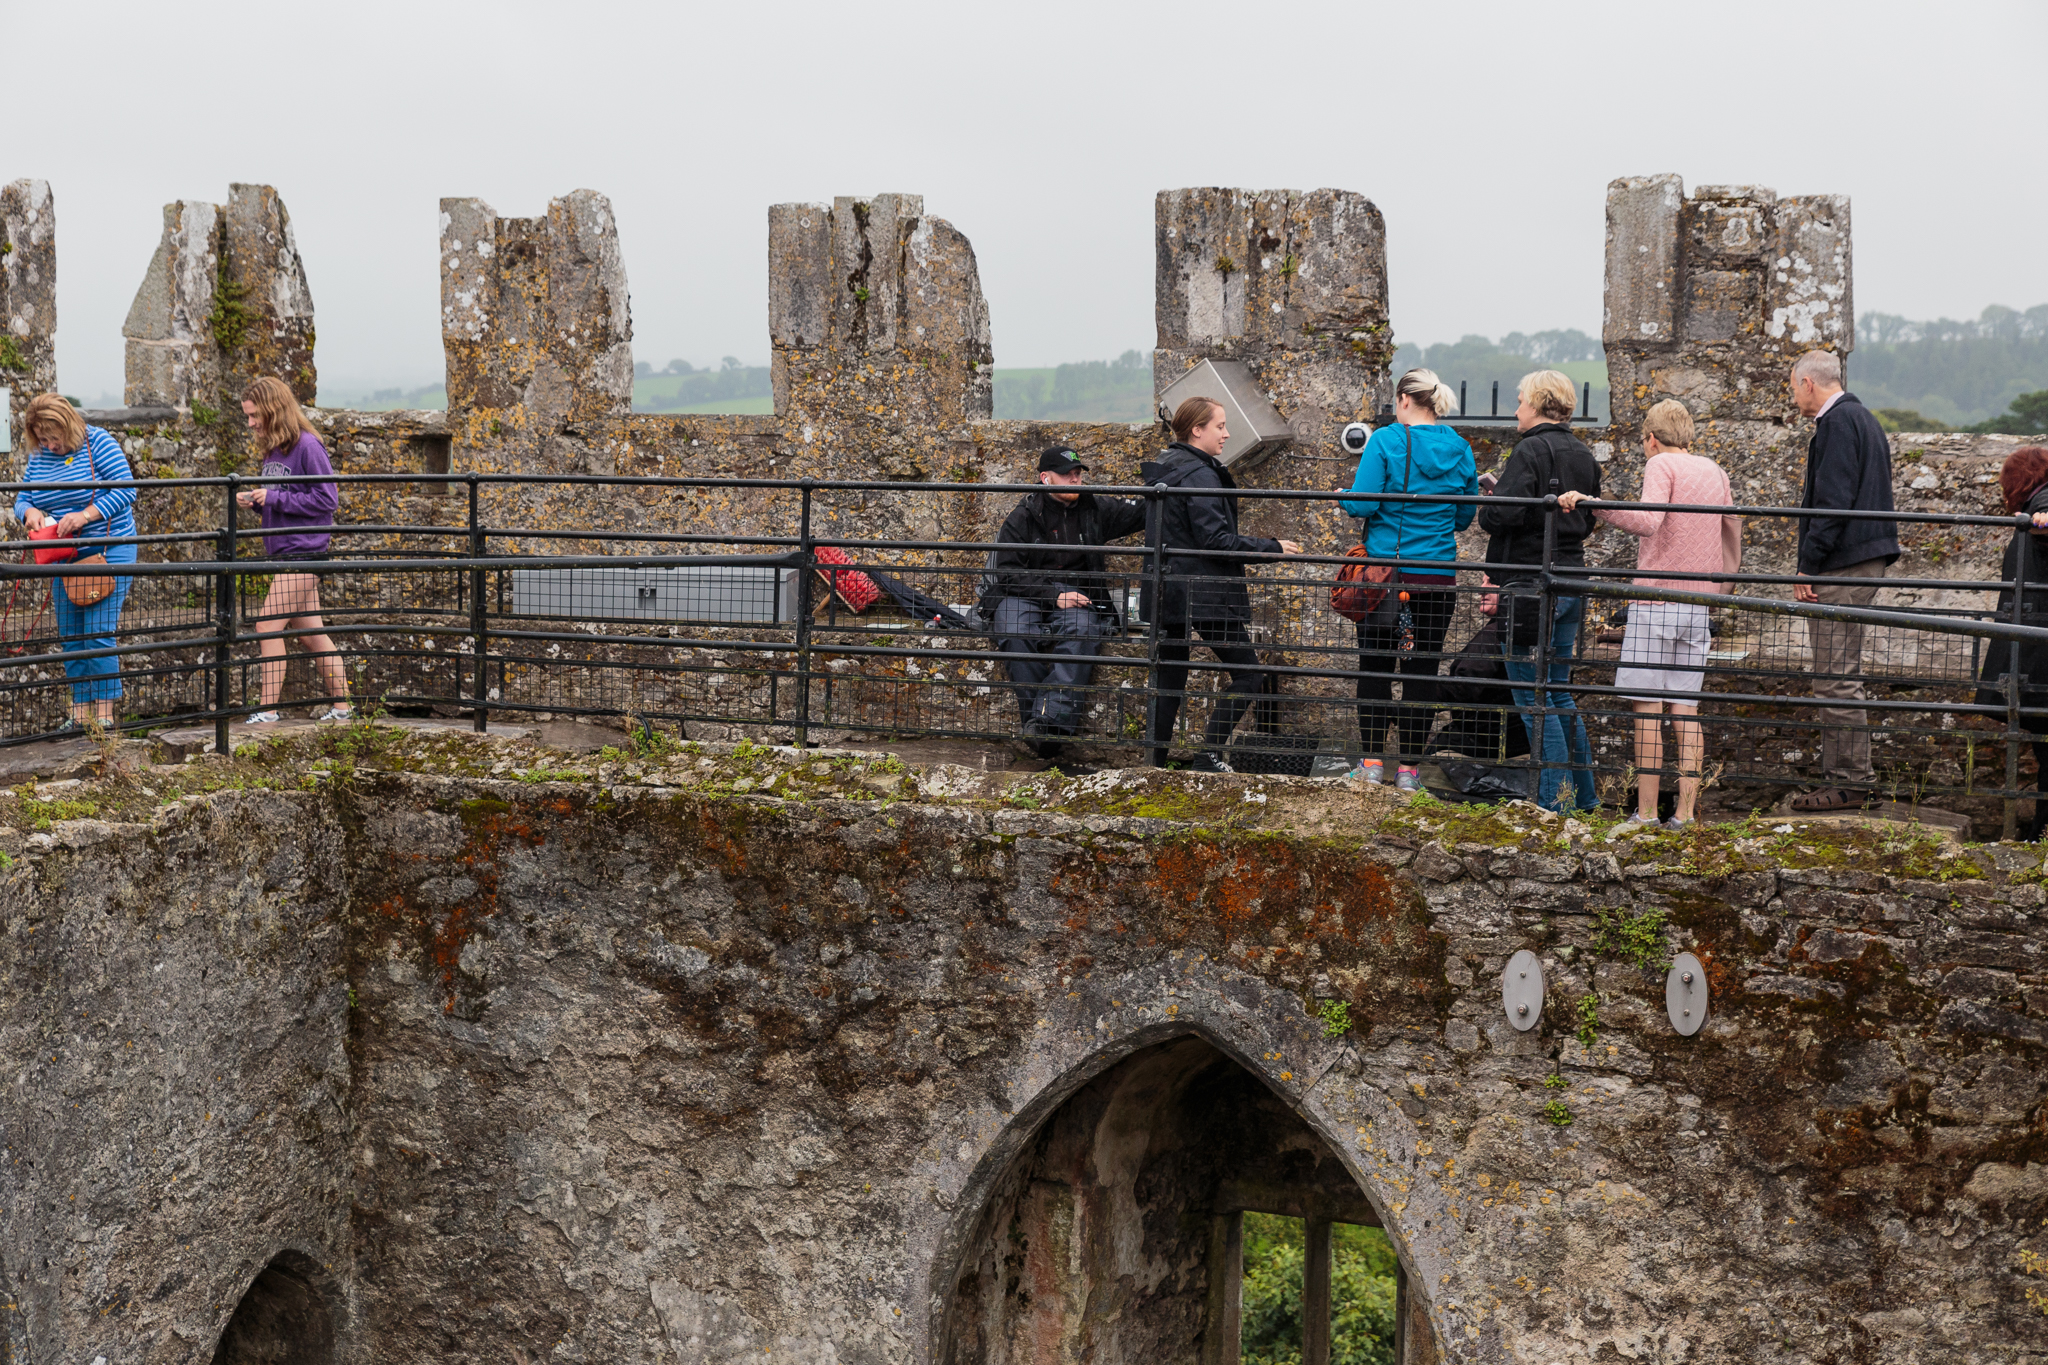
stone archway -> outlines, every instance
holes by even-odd
[[[1379,1225],[1380,1215],[1336,1151],[1272,1087],[1200,1034],[1185,1032],[1141,1047],[1093,1076],[1042,1118],[991,1185],[966,1234],[934,1344],[937,1365],[1046,1365],[1085,1358],[1095,1365],[1234,1365],[1238,1357],[1239,1223],[1244,1211],[1284,1213],[1322,1231],[1321,1288],[1311,1259],[1309,1322],[1320,1322],[1326,1347],[1328,1316],[1328,1227],[1331,1221]]]
[[[320,1283],[325,1278],[310,1258],[289,1249],[276,1256],[257,1274],[223,1330],[213,1358],[213,1365],[332,1365],[336,1358],[334,1317]]]

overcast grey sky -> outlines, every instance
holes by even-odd
[[[1394,330],[1403,341],[1600,324],[1603,186],[1614,176],[1676,171],[1688,184],[1739,183],[1852,195],[1857,308],[1929,317],[2048,302],[2041,59],[2048,53],[2048,4],[2033,0],[1944,3],[1480,4],[1266,3],[775,3],[233,3],[193,0],[58,5],[0,0],[0,34],[12,80],[0,177],[50,180],[59,212],[60,383],[86,398],[121,387],[121,323],[160,231],[159,205],[179,197],[224,201],[230,180],[273,183],[290,209],[317,308],[322,387],[432,383],[440,377],[436,216],[440,196],[480,195],[506,216],[540,213],[551,196],[587,186],[612,198],[631,284],[637,359],[766,360],[766,206],[890,190],[917,192],[975,244],[1001,366],[1104,357],[1152,345],[1153,193],[1172,186],[1341,187],[1369,193],[1387,217]]]

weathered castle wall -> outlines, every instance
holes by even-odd
[[[942,476],[934,456],[967,423],[993,416],[990,321],[971,244],[951,223],[926,215],[921,195],[881,194],[866,202],[841,196],[831,204],[781,204],[769,209],[770,334],[777,415],[798,452],[829,468],[859,450],[872,477],[915,480]]]
[[[112,825],[59,824],[45,844],[0,834],[18,859],[3,875],[11,1055],[57,1059],[6,1092],[5,1229],[15,1359],[204,1360],[255,1270],[287,1246],[336,1275],[323,1294],[344,1359],[937,1359],[1004,1303],[977,1266],[1049,1264],[1031,1237],[1067,1228],[1059,1302],[1028,1305],[1032,1329],[970,1359],[1051,1360],[1077,1341],[1098,1361],[1182,1359],[1210,1320],[1203,1197],[1218,1181],[1190,1103],[1163,1102],[1136,1128],[1109,1112],[1144,1068],[1193,1094],[1172,1049],[1193,1038],[1238,1069],[1202,1072],[1300,1133],[1293,1189],[1325,1191],[1317,1153],[1332,1153],[1395,1243],[1445,1360],[2032,1361],[2048,1351],[2018,1260],[2048,1219],[2048,1144],[2041,1125],[2048,996],[2038,849],[1948,850],[1915,832],[1717,831],[1634,840],[1529,813],[1440,814],[1320,783],[1150,776],[1004,789],[959,768],[914,772],[862,755],[686,752],[645,765],[453,742],[362,744],[304,796],[305,757],[280,750],[80,791]],[[1653,952],[1696,951],[1713,981],[1712,1017],[1691,1040],[1665,1022],[1662,978],[1599,948],[1596,915],[1666,912]],[[1551,975],[1543,1025],[1522,1035],[1500,1013],[1498,973],[1525,946]],[[168,781],[268,788],[152,810]],[[1327,1038],[1309,1002],[1345,1001],[1352,1031]],[[991,1214],[1022,1199],[1072,1218]]]
[[[131,407],[174,407],[206,424],[208,412],[231,428],[241,426],[240,395],[253,378],[269,374],[283,379],[306,404],[316,396],[313,305],[286,209],[270,186],[232,184],[227,206],[183,200],[163,207],[163,234],[124,324],[127,375],[124,401]]]
[[[8,414],[12,446],[19,451],[26,442],[20,416],[35,394],[55,389],[56,272],[54,199],[47,181],[20,179],[0,188],[0,386],[11,390]]]
[[[1392,395],[1386,370],[1394,350],[1386,278],[1385,229],[1380,212],[1368,198],[1350,191],[1320,189],[1309,192],[1204,188],[1160,192],[1156,198],[1156,310],[1159,340],[1153,356],[1156,393],[1205,358],[1243,360],[1284,415],[1303,449],[1334,453],[1343,425],[1372,417]]]
[[[0,886],[5,996],[0,1035],[11,1068],[0,1104],[0,1139],[6,1146],[6,1197],[0,1209],[0,1271],[6,1278],[3,1358],[210,1362],[223,1325],[255,1278],[282,1253],[322,1286],[331,1316],[346,1317],[351,1237],[352,1060],[340,831],[316,799],[268,792],[177,806],[153,827],[77,820],[41,835],[12,828],[4,838],[18,858]],[[23,827],[22,801],[9,798],[2,820]]]
[[[1714,457],[1728,469],[1736,502],[1753,506],[1797,506],[1802,499],[1805,446],[1811,430],[1792,403],[1788,370],[1799,353],[1819,347],[1847,355],[1855,345],[1848,197],[1819,195],[1780,199],[1769,189],[1753,186],[1702,186],[1688,197],[1678,176],[1620,178],[1609,184],[1603,338],[1607,355],[1614,441],[1621,473],[1640,489],[1640,417],[1655,402],[1674,397],[1685,403],[1700,426],[1694,450]],[[1794,527],[1783,524],[1755,525],[1746,546],[1775,571],[1790,571]]]
[[[445,199],[441,203],[442,333],[447,365],[447,390],[458,468],[498,473],[558,474],[580,472],[565,465],[552,440],[566,423],[626,414],[631,404],[630,313],[616,227],[607,197],[580,189],[551,201],[545,217],[502,219],[480,199]]]

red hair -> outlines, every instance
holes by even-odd
[[[1999,477],[2007,512],[2015,514],[2024,509],[2033,496],[2048,480],[2048,449],[2041,446],[2023,446],[2012,452],[2002,466]]]

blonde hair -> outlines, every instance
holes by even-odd
[[[1395,387],[1398,394],[1408,396],[1411,401],[1428,408],[1434,415],[1442,416],[1454,413],[1459,409],[1456,393],[1431,370],[1426,368],[1414,368],[1403,374]]]
[[[240,399],[255,406],[259,432],[265,453],[294,443],[301,434],[317,435],[305,417],[293,392],[281,379],[264,375],[252,381],[244,391]]]
[[[1540,415],[1550,420],[1561,422],[1569,420],[1576,409],[1578,400],[1577,389],[1570,377],[1557,370],[1541,370],[1526,375],[1518,382],[1517,397],[1530,403]]]
[[[61,441],[61,450],[67,452],[78,450],[86,444],[87,428],[85,421],[67,399],[57,393],[42,393],[31,399],[24,413],[24,430],[33,444],[42,445],[46,436],[57,436]]]
[[[1184,400],[1173,413],[1170,424],[1175,440],[1183,442],[1189,440],[1195,430],[1209,423],[1211,410],[1220,413],[1224,406],[1217,400],[1201,396],[1195,396]]]
[[[1644,416],[1643,429],[1646,435],[1654,436],[1667,449],[1688,450],[1695,437],[1695,424],[1689,410],[1680,401],[1668,399],[1655,403]]]
[[[1808,379],[1822,387],[1834,388],[1842,386],[1842,366],[1839,356],[1832,352],[1819,349],[1805,351],[1796,359],[1792,368],[1791,377],[1795,383],[1801,379]]]

